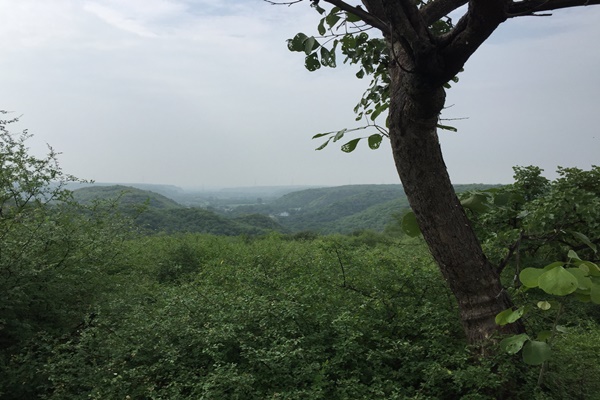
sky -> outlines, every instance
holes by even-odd
[[[57,152],[64,172],[99,182],[172,184],[187,188],[288,185],[399,184],[387,141],[376,152],[363,145],[350,155],[340,151],[337,143],[317,152],[320,141],[310,139],[314,134],[358,126],[352,110],[369,82],[355,78],[356,68],[346,66],[310,72],[304,69],[302,54],[288,52],[285,41],[299,32],[315,34],[320,16],[305,2],[291,6],[273,6],[258,0],[0,0],[0,108],[22,117],[12,131],[27,129],[34,136],[28,141],[32,153],[43,155],[49,143]],[[514,165],[538,165],[553,179],[556,166],[587,168],[599,164],[600,134],[597,124],[600,82],[600,6],[557,11],[550,17],[520,17],[505,22],[468,62],[458,84],[449,89],[443,118],[459,118],[448,123],[458,128],[458,132],[439,132],[449,174],[455,183],[510,183]]]

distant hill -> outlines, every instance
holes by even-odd
[[[91,186],[78,189],[73,191],[74,199],[81,204],[89,204],[96,200],[118,200],[120,207],[129,207],[134,205],[139,206],[146,204],[151,208],[162,209],[167,209],[182,208],[180,204],[165,196],[148,190],[142,190],[137,188],[119,185],[112,186]]]
[[[186,204],[205,204],[203,208],[185,206],[164,195],[141,189],[119,185],[86,187],[74,191],[75,199],[83,203],[98,199],[119,199],[120,208],[133,216],[137,225],[151,232],[199,232],[228,235],[251,234],[260,234],[272,231],[291,232],[311,231],[324,234],[337,233],[350,233],[361,230],[383,231],[388,224],[397,221],[393,216],[402,214],[410,208],[401,185],[353,185],[319,188],[312,188],[290,192],[291,188],[287,187],[279,191],[274,188],[233,189],[210,193],[214,195],[221,193],[222,198],[202,197],[207,194],[178,192],[174,197],[187,200]],[[470,184],[454,186],[457,192],[495,187],[500,185]],[[146,205],[145,211],[141,214],[134,212],[142,205]],[[254,199],[259,194],[267,196]],[[160,185],[164,190],[167,185]]]
[[[66,189],[74,191],[84,188],[93,187],[97,188],[100,187],[117,187],[115,186],[130,188],[135,188],[160,194],[178,202],[176,197],[185,193],[185,190],[175,185],[157,184],[133,183],[118,183],[96,182],[70,182],[66,185]]]
[[[393,215],[402,214],[409,209],[408,201],[401,185],[348,185],[344,186],[308,189],[289,193],[266,204],[258,204],[250,206],[241,206],[233,209],[227,214],[236,215],[242,215],[246,213],[256,213],[272,215],[284,227],[294,232],[305,231],[312,231],[325,234],[334,233],[349,233],[360,230],[367,230],[383,231],[388,224],[395,221]],[[457,192],[495,187],[499,185],[469,184],[467,185],[454,185]]]
[[[208,233],[220,235],[264,234],[273,231],[285,231],[285,229],[271,218],[264,215],[251,215],[235,218],[228,218],[205,209],[192,207],[185,207],[171,199],[155,192],[119,185],[112,186],[94,186],[81,188],[73,191],[74,199],[83,204],[90,204],[96,200],[115,201],[120,212],[132,218],[137,227],[147,232],[163,232],[167,233],[184,232]]]
[[[409,207],[401,185],[351,185],[336,187],[305,190],[288,194],[270,204],[276,212],[277,220],[284,226],[295,231],[310,230],[325,233],[348,233],[356,230],[365,229],[383,230],[382,221],[391,219],[390,215],[381,214],[381,204],[393,201],[390,212],[401,212]],[[373,207],[377,208],[371,212],[367,211]]]
[[[267,203],[279,198],[284,195],[291,192],[298,191],[315,187],[316,186],[290,186],[259,186],[224,188],[190,188],[186,189],[173,185],[160,184],[128,183],[121,184],[101,182],[72,182],[67,184],[66,188],[72,191],[90,187],[98,188],[101,187],[118,187],[134,188],[157,193],[167,197],[186,207],[205,207],[226,208],[235,207],[241,205],[249,205]]]

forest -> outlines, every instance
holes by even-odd
[[[0,136],[0,290],[0,399],[541,399],[598,399],[600,367],[596,359],[600,353],[600,274],[597,247],[600,242],[600,169],[558,168],[559,179],[547,180],[538,167],[515,167],[514,183],[503,186],[471,188],[459,197],[489,259],[501,267],[502,283],[516,304],[495,317],[498,325],[523,324],[526,334],[502,333],[488,343],[485,357],[468,344],[459,317],[458,305],[413,223],[410,211],[405,210],[402,218],[390,216],[384,229],[328,234],[264,223],[270,217],[243,213],[243,206],[229,219],[207,210],[184,208],[167,198],[125,188],[125,195],[113,197],[65,189],[78,179],[63,172],[53,151],[41,159],[27,153],[28,133],[10,133],[10,121],[2,121]],[[223,224],[233,230],[215,233],[188,229],[192,224]],[[176,212],[198,214],[198,220],[175,219]],[[167,214],[170,225],[147,226]],[[123,188],[97,189],[114,193]],[[176,230],[180,220],[190,224]]]

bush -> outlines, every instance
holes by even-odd
[[[146,238],[130,244],[130,251],[138,255],[140,247],[146,249],[143,268],[131,267],[143,274],[160,267],[162,251],[180,241],[190,248],[201,268],[177,284],[146,283],[144,288],[125,294],[99,313],[95,320],[79,334],[55,348],[48,364],[53,393],[48,398],[101,398],[176,399],[180,398],[249,399],[279,398],[296,399],[355,399],[458,398],[470,394],[479,398],[495,398],[496,389],[513,378],[510,368],[493,363],[473,365],[465,345],[454,302],[423,247],[405,247],[402,251],[353,245],[352,238],[335,237],[296,242],[272,236],[247,242],[242,239],[187,235],[175,239],[171,237]]]
[[[64,184],[75,179],[62,173],[52,149],[44,159],[29,155],[25,144],[30,135],[25,132],[15,136],[8,132],[7,125],[18,121],[1,120],[0,125],[0,291],[2,298],[0,306],[0,396],[4,399],[36,398],[46,390],[47,376],[43,371],[45,360],[54,342],[75,334],[86,324],[95,307],[108,292],[118,253],[118,244],[125,233],[123,225],[92,208],[81,208],[71,200],[71,193],[64,189]]]

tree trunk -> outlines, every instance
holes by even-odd
[[[436,128],[439,116],[445,101],[445,90],[437,85],[430,85],[424,77],[399,67],[398,57],[390,68],[390,96],[389,132],[395,164],[407,196],[431,252],[450,288],[458,301],[461,320],[469,343],[482,345],[500,328],[495,323],[495,315],[512,306],[511,299],[503,288],[496,268],[488,261],[452,186],[442,155]],[[518,324],[510,324],[505,330],[511,332],[521,332],[523,327]]]

